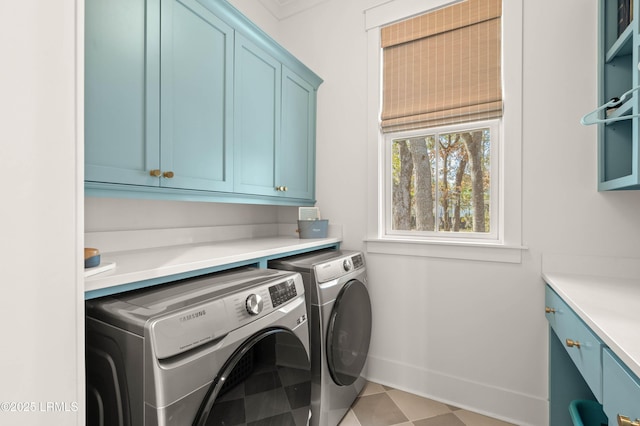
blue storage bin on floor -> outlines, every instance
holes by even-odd
[[[598,402],[589,400],[574,400],[569,406],[570,415],[574,426],[608,426],[608,420],[602,409],[602,407]]]

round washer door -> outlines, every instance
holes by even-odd
[[[211,385],[194,421],[193,426],[238,425],[242,424],[296,426],[307,425],[310,417],[311,401],[311,378],[309,358],[303,342],[289,329],[272,328],[261,331],[244,342],[227,361]]]
[[[372,315],[370,299],[366,287],[361,281],[354,279],[344,285],[334,303],[327,330],[327,355],[330,374],[337,385],[348,386],[355,382],[360,375],[365,363],[370,343]]]

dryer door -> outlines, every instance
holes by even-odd
[[[311,380],[309,356],[301,340],[290,329],[272,328],[263,330],[250,338],[230,357],[210,387],[193,424],[199,426],[252,424],[253,425],[275,425],[298,426],[307,425],[310,417],[311,393]]]
[[[347,386],[355,382],[360,375],[365,363],[370,343],[372,315],[370,299],[366,287],[361,281],[354,279],[344,285],[335,301],[328,325],[327,336],[327,355],[330,374],[335,382],[340,385]]]

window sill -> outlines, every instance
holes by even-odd
[[[522,263],[522,250],[527,250],[527,247],[519,246],[512,246],[495,243],[453,242],[444,242],[432,241],[380,238],[365,240],[366,251],[370,253],[425,257],[451,259],[511,263]]]

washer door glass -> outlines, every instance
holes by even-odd
[[[307,425],[310,417],[311,391],[311,379],[309,358],[305,347],[295,334],[288,330],[275,328],[262,331],[246,341],[230,358],[212,384],[194,422],[196,426],[267,425],[298,426]]]
[[[351,280],[344,285],[336,299],[330,318],[327,333],[327,354],[329,370],[333,379],[337,384],[346,386],[352,384],[360,375],[365,363],[370,343],[372,315],[370,299],[368,292],[364,284],[357,280]]]

